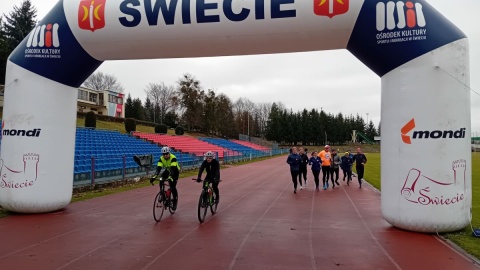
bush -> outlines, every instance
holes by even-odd
[[[132,118],[128,118],[126,119],[125,120],[125,129],[127,133],[129,133],[133,131],[136,131],[136,120]]]
[[[168,126],[164,124],[159,124],[155,126],[155,133],[160,134],[167,134],[168,130]]]
[[[177,126],[175,130],[175,134],[178,135],[184,135],[184,128],[181,126]]]
[[[91,111],[87,113],[85,118],[85,122],[84,126],[87,127],[92,128],[96,128],[96,114],[92,111]]]

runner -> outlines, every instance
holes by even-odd
[[[341,163],[341,158],[337,155],[337,151],[334,149],[332,150],[331,165],[331,172],[330,170],[331,175],[331,179],[333,187],[334,188],[335,188],[335,184],[338,186],[340,186],[339,181],[338,183],[339,175],[339,167]],[[335,178],[334,180],[334,176],[335,174]]]
[[[359,184],[359,188],[362,188],[362,180],[364,176],[364,166],[367,162],[367,158],[366,157],[363,153],[360,148],[357,148],[357,154],[354,155],[354,161],[356,165],[357,176]]]
[[[311,165],[311,169],[313,174],[317,192],[319,189],[319,176],[321,169],[321,160],[318,156],[316,151],[315,151],[311,153],[311,156],[309,161],[309,165]]]
[[[328,181],[330,172],[331,158],[330,147],[329,145],[325,145],[324,150],[321,151],[318,155],[322,162],[321,165],[322,170],[323,174],[323,185],[325,191],[328,187]]]
[[[296,146],[295,148],[294,146],[292,149],[292,152],[288,157],[286,162],[290,165],[290,169],[293,185],[294,183],[294,192],[296,195],[297,187],[297,180],[300,168],[301,160],[301,159],[300,155],[298,155]]]
[[[341,159],[341,166],[343,173],[343,182],[347,176],[347,185],[349,186],[350,181],[352,181],[352,172],[353,158],[351,157],[349,152],[345,152],[345,154]]]
[[[303,189],[302,184],[302,177],[303,175],[305,189],[307,186],[307,166],[309,162],[308,156],[307,155],[303,148],[299,148],[299,154],[301,158],[300,171],[299,169],[298,181],[300,185],[300,189]]]

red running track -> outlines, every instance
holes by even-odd
[[[199,224],[196,211],[201,185],[182,178],[178,185],[180,194],[179,207],[173,216],[166,212],[160,223],[155,223],[152,216],[153,200],[159,186],[149,187],[71,204],[61,212],[35,215],[15,215],[0,219],[0,269],[7,269],[228,269],[459,269],[479,269],[478,265],[433,236],[402,231],[392,227],[382,219],[380,212],[380,194],[366,185],[360,190],[357,183],[347,186],[342,181],[339,189],[314,192],[312,176],[309,171],[309,187],[294,194],[285,156],[274,159],[222,170],[221,200],[218,213],[213,216],[209,213],[205,223]]]

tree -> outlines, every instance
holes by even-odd
[[[372,142],[374,139],[374,137],[378,135],[378,134],[374,125],[372,121],[370,121],[368,125],[366,131],[365,129],[365,134]]]
[[[216,115],[217,126],[217,130],[220,134],[223,137],[238,138],[238,131],[235,125],[235,119],[233,111],[233,107],[231,99],[227,96],[223,94],[219,94],[217,98]]]
[[[257,104],[257,109],[259,120],[260,135],[261,137],[265,137],[267,124],[268,119],[272,105],[271,103],[259,103],[261,104]]]
[[[4,15],[2,19],[0,16],[0,84],[5,84],[5,77],[6,65],[9,54],[22,42],[35,26],[36,22],[37,10],[32,4],[30,0],[25,0],[18,6],[14,6],[12,11],[8,15]]]
[[[106,74],[102,72],[98,71],[89,76],[86,81],[81,85],[85,87],[96,90],[106,90],[119,93],[123,93],[124,92],[124,88],[118,80],[114,75]]]
[[[4,26],[3,19],[4,18],[0,17],[0,84],[5,84],[6,66],[10,51],[5,34],[4,33]]]
[[[189,74],[185,74],[177,81],[178,87],[179,102],[183,113],[182,118],[187,125],[189,132],[193,128],[202,128],[201,124],[202,120],[203,104],[203,97],[205,93],[201,88],[200,81],[196,79],[196,78]]]
[[[144,117],[145,121],[149,121],[151,122],[153,121],[154,111],[154,107],[152,103],[149,98],[148,96],[145,101],[144,110]]]
[[[144,109],[141,101],[139,98],[135,98],[132,102],[132,118],[134,118],[138,120],[144,120]]]
[[[204,95],[204,103],[203,120],[203,124],[205,131],[207,135],[215,131],[216,131],[217,124],[216,119],[216,112],[217,102],[215,94],[215,92],[209,89],[206,95]]]
[[[134,113],[133,110],[133,102],[130,93],[129,93],[126,100],[125,105],[125,118],[132,118]]]
[[[170,127],[173,128],[175,128],[177,126],[178,118],[177,114],[173,111],[170,111],[166,113],[165,118],[165,124]]]
[[[281,120],[282,112],[277,104],[278,103],[273,103],[271,107],[270,112],[267,123],[266,134],[266,138],[273,141],[280,142],[283,140],[284,136],[282,133]]]
[[[151,83],[146,87],[145,92],[149,98],[152,102],[155,108],[159,110],[159,122],[157,119],[157,114],[156,109],[153,116],[155,122],[164,123],[166,114],[169,110],[174,108],[176,104],[176,95],[175,90],[173,86],[168,86],[163,83]]]

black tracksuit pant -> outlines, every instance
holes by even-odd
[[[364,175],[364,166],[356,166],[357,175],[360,186],[361,184],[361,179],[363,179]]]
[[[304,180],[304,182],[306,186],[307,174],[307,169],[306,165],[305,167],[300,166],[300,169],[298,175],[298,183],[299,183],[301,187],[302,185],[302,175]]]
[[[316,171],[312,170],[312,172],[313,174],[316,187],[317,188],[319,188],[319,177],[320,171]]]
[[[330,166],[322,166],[323,178],[323,185],[325,186],[327,183],[329,178],[330,172]]]
[[[294,188],[296,191],[297,187],[297,182],[298,178],[297,180],[299,173],[299,171],[297,171],[291,170],[291,173],[292,181],[294,185]]]

